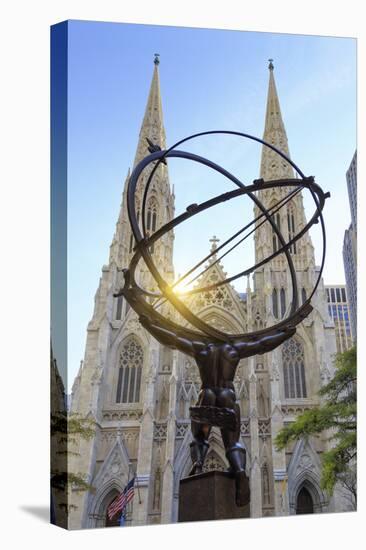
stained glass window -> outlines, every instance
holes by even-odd
[[[288,232],[289,241],[293,239],[295,235],[295,217],[292,208],[290,208],[289,207],[287,216]],[[296,254],[296,241],[290,248],[290,252],[294,254]]]
[[[280,294],[281,314],[281,317],[284,317],[286,309],[286,299],[285,290],[282,288],[281,287]]]
[[[156,199],[151,199],[148,205],[147,214],[146,226],[148,237],[151,233],[156,231],[157,217],[157,204],[155,200]],[[154,250],[154,245],[150,246],[150,250],[153,254]]]
[[[269,474],[268,467],[266,463],[265,463],[261,470],[262,472],[262,501],[264,505],[269,505],[270,503],[270,491]]]
[[[273,227],[272,226],[272,230],[273,234],[272,236],[273,248],[273,252],[275,252],[280,248],[279,244],[279,240],[277,235]],[[281,231],[280,216],[280,214],[278,213],[274,215],[273,214],[272,218],[277,227],[278,230]]]
[[[278,294],[276,289],[273,289],[272,296],[272,304],[273,314],[275,318],[278,318]]]
[[[132,403],[139,402],[140,398],[140,393],[141,377],[143,361],[143,351],[141,346],[134,338],[130,338],[123,346],[119,358],[119,369],[117,386],[116,399],[116,403]]]
[[[284,343],[282,349],[284,384],[285,398],[307,398],[304,359],[304,352],[302,344],[297,340],[291,338]]]

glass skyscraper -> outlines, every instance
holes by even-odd
[[[335,326],[336,340],[337,352],[343,352],[350,348],[353,344],[352,337],[350,320],[349,307],[347,299],[346,287],[345,285],[331,286],[325,286],[327,295],[328,309],[330,315],[334,322]]]
[[[351,215],[351,225],[345,232],[343,246],[343,257],[347,290],[353,339],[355,342],[357,339],[357,150],[354,155],[346,175],[349,199]]]

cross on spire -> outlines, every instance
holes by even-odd
[[[211,248],[211,252],[212,252],[216,251],[217,247],[217,243],[221,240],[217,238],[215,234],[210,240],[209,238],[209,242],[213,243],[212,244]]]
[[[155,65],[159,65],[160,61],[159,56],[160,58],[160,54],[159,53],[155,53],[154,56],[155,56],[154,59],[154,63]]]
[[[267,105],[266,110],[265,128],[263,138],[265,141],[270,143],[282,151],[285,155],[290,156],[289,151],[286,132],[282,117],[278,95],[275,82],[273,61],[270,57],[269,62],[269,73]],[[289,164],[281,160],[279,156],[270,151],[268,147],[262,147],[262,153],[260,177],[265,181],[269,181],[274,179],[289,178],[294,178],[293,169]]]
[[[142,124],[134,163],[134,167],[147,155],[147,145],[154,148],[155,152],[157,146],[162,149],[166,148],[165,132],[163,122],[163,116],[160,91],[158,63],[159,65],[159,54],[155,52],[153,75],[146,107],[144,117]]]

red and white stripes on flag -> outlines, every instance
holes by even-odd
[[[134,495],[134,488],[135,476],[128,483],[122,493],[115,498],[109,506],[107,510],[107,513],[110,520],[119,512],[123,511],[129,502],[133,499]]]

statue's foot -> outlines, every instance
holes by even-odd
[[[244,471],[240,471],[235,474],[236,496],[236,504],[238,507],[242,507],[249,503],[250,499],[250,495],[247,477]]]

